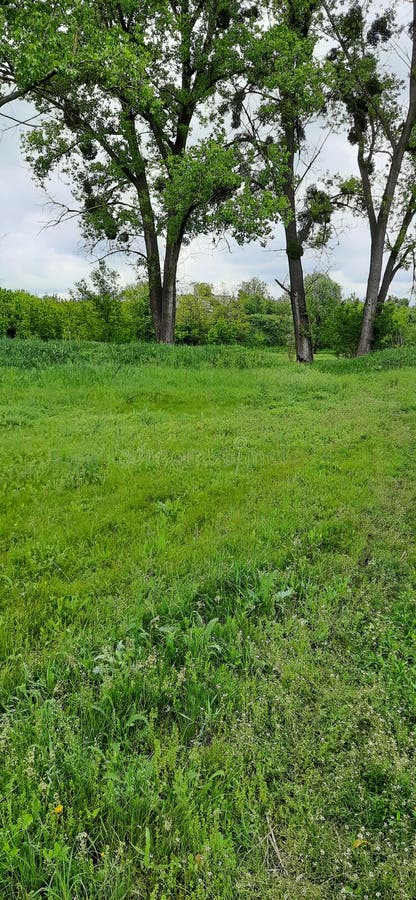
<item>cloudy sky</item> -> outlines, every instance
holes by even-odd
[[[47,227],[54,214],[43,191],[34,184],[29,168],[21,153],[19,131],[10,127],[10,120],[2,117],[0,121],[0,268],[0,286],[27,290],[35,294],[55,293],[65,296],[78,280],[89,275],[95,262],[85,252],[76,219],[56,227]],[[218,249],[209,238],[200,238],[183,251],[179,271],[179,290],[196,281],[208,281],[219,287],[234,288],[242,281],[256,275],[265,280],[274,296],[282,292],[275,282],[275,278],[282,282],[286,279],[286,266],[282,232],[277,228],[275,239],[266,250],[254,243],[241,247],[232,241]],[[369,247],[368,230],[364,222],[350,218],[322,256],[306,253],[304,259],[305,271],[325,271],[340,283],[346,295],[354,292],[362,298],[365,291]],[[331,135],[318,162],[319,170],[339,171],[346,175],[355,173],[355,153],[343,136]],[[134,269],[121,257],[111,257],[111,265],[119,270],[123,283],[134,281]],[[411,273],[403,272],[397,276],[392,291],[401,296],[409,295],[411,286]],[[50,193],[54,196],[70,196],[65,187],[56,180],[51,184]],[[5,114],[20,117],[27,107],[19,104],[2,109]]]

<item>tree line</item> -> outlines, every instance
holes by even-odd
[[[278,222],[283,223],[288,270],[288,289],[297,360],[313,361],[313,331],[306,293],[302,258],[306,249],[326,246],[341,215],[347,211],[367,221],[370,239],[367,286],[355,351],[362,356],[374,347],[391,284],[399,269],[412,267],[415,247],[416,49],[416,0],[398,9],[355,0],[348,6],[338,0],[238,0],[104,0],[98,2],[55,0],[9,0],[1,4],[0,75],[2,86],[1,105],[25,95],[39,112],[25,137],[25,151],[38,182],[43,185],[56,170],[70,182],[75,206],[59,210],[58,219],[79,214],[86,243],[99,254],[122,252],[136,259],[145,269],[154,334],[159,342],[173,342],[177,333],[177,270],[182,249],[198,234],[231,235],[242,243],[259,238],[267,246]],[[356,172],[311,178],[319,163],[319,150],[310,145],[318,123],[343,135],[356,152]],[[398,46],[400,67],[392,53]],[[409,21],[399,20],[402,10]]]
[[[120,288],[116,273],[102,264],[93,275],[92,285],[82,281],[75,287],[70,300],[64,301],[56,297],[36,297],[25,292],[0,289],[0,337],[51,340],[95,341],[116,343],[147,342],[156,340],[150,310],[148,285],[144,282]],[[277,299],[270,296],[266,284],[255,277],[241,284],[235,292],[216,292],[209,283],[195,283],[189,291],[179,293],[176,322],[176,342],[189,345],[218,344],[236,344],[252,347],[270,347],[284,349],[291,358],[295,353],[291,305],[286,293]],[[356,296],[344,297],[340,285],[322,272],[305,276],[305,298],[314,352],[327,349],[339,355],[353,356],[359,339],[362,317],[362,304]],[[416,344],[416,308],[409,307],[407,299],[389,296],[376,322],[374,349]]]

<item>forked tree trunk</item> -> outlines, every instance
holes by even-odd
[[[409,93],[407,111],[403,121],[392,125],[389,114],[380,106],[378,98],[368,91],[368,87],[358,75],[356,83],[361,93],[364,87],[364,95],[371,113],[375,132],[382,130],[389,144],[389,160],[387,175],[380,203],[376,204],[370,177],[370,166],[374,161],[374,142],[368,153],[365,144],[361,120],[354,119],[355,131],[362,136],[358,143],[358,161],[363,191],[363,198],[371,233],[371,246],[370,265],[360,338],[356,352],[358,356],[367,355],[373,348],[377,315],[382,309],[388,289],[395,274],[401,268],[398,258],[410,224],[414,216],[413,192],[412,191],[383,275],[383,259],[387,231],[405,156],[409,149],[409,144],[416,121],[416,0],[412,0],[412,25],[409,31],[412,42],[412,49],[409,70]],[[331,4],[323,0],[323,6],[336,36],[349,62],[353,63],[354,59],[346,40],[331,9]],[[353,76],[354,65],[350,71]]]
[[[403,247],[405,243],[409,228],[415,218],[416,210],[415,202],[412,194],[394,244],[391,249],[384,270],[384,272],[378,296],[378,301],[377,316],[381,313],[383,306],[386,301],[391,284],[396,274],[403,266],[409,254],[408,250],[403,251]]]
[[[402,125],[399,138],[395,141],[391,154],[389,170],[381,202],[378,216],[376,217],[370,182],[368,176],[368,167],[359,148],[358,159],[363,185],[372,236],[370,266],[361,332],[357,350],[357,356],[363,356],[370,352],[373,348],[377,315],[381,310],[394,273],[394,264],[407,233],[408,228],[413,218],[413,193],[406,209],[383,278],[383,258],[387,231],[405,155],[409,148],[409,143],[416,121],[416,0],[412,0],[413,18],[411,33],[412,41],[412,52],[409,73],[409,100],[406,117]]]
[[[150,303],[156,342],[170,344],[174,343],[175,337],[176,309],[177,292],[176,287],[177,271],[180,249],[179,242],[167,245],[165,255],[163,279],[161,275],[158,256],[153,268],[148,260],[149,285]]]

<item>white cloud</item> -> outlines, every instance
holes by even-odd
[[[76,219],[53,228],[44,228],[53,215],[43,191],[34,184],[30,171],[21,154],[18,130],[7,130],[0,138],[0,285],[4,287],[21,288],[38,294],[55,293],[66,295],[79,279],[88,276],[94,263],[83,248]],[[207,281],[219,286],[233,289],[242,281],[257,275],[268,284],[273,294],[278,295],[282,292],[275,282],[275,278],[282,282],[286,279],[287,272],[282,229],[277,227],[275,240],[265,250],[257,242],[241,247],[232,240],[216,248],[210,238],[200,238],[183,250],[179,268],[179,288],[195,281]],[[363,298],[367,273],[369,244],[368,229],[365,222],[350,217],[344,224],[338,238],[321,257],[307,251],[304,257],[305,272],[321,269],[339,281],[346,295],[354,292]],[[348,175],[355,171],[355,151],[342,136],[333,134],[327,142],[311,176],[317,178],[320,170],[340,171]],[[132,266],[120,257],[112,257],[111,264],[118,269],[125,283],[134,279]],[[401,295],[410,293],[411,273],[400,272],[392,290]],[[51,185],[51,195],[65,195],[65,187],[57,180]],[[17,114],[21,109],[28,110],[28,105],[16,105],[10,115]],[[317,126],[313,136],[317,142],[322,139],[323,133]]]

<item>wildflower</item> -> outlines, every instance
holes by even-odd
[[[58,804],[53,810],[56,815],[62,815],[63,811],[63,806],[62,804]]]

